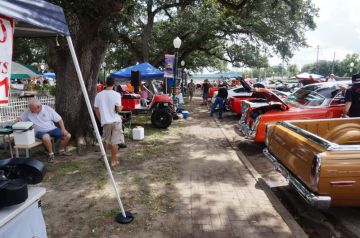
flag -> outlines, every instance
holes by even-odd
[[[0,15],[0,105],[7,105],[9,101],[10,77],[11,72],[12,54],[13,44],[14,24],[13,20],[7,17]]]
[[[166,54],[165,57],[165,64],[164,77],[167,78],[173,78],[173,70],[174,62],[175,58],[174,55],[170,55]]]

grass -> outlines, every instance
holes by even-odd
[[[181,120],[175,121],[168,129],[162,130],[157,129],[152,126],[148,115],[134,115],[132,125],[142,125],[145,129],[145,140],[136,142],[126,137],[127,148],[120,150],[119,157],[120,165],[112,170],[117,184],[118,182],[124,208],[133,212],[136,218],[130,226],[122,227],[112,221],[120,211],[103,162],[98,161],[99,154],[93,154],[94,148],[88,148],[92,150],[87,156],[71,159],[58,160],[52,164],[48,164],[48,171],[42,185],[49,189],[47,195],[49,200],[44,199],[44,209],[45,219],[48,223],[50,237],[109,237],[117,232],[121,232],[127,237],[136,237],[132,234],[151,234],[152,231],[165,233],[169,231],[164,223],[163,218],[173,211],[177,197],[175,182],[179,172],[181,153],[181,137],[183,133]],[[54,217],[55,213],[59,214],[58,218]],[[62,232],[68,230],[67,235]],[[56,202],[52,199],[56,198]]]

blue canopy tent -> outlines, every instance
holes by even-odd
[[[131,66],[128,67],[115,72],[111,73],[111,76],[115,78],[121,78],[130,79],[131,77],[131,71],[140,71],[141,75],[140,73],[142,79],[159,78],[163,78],[164,76],[164,72],[161,71],[150,64],[151,63],[146,62],[144,63]]]
[[[0,15],[16,20],[14,37],[36,37],[65,36],[66,38],[78,77],[79,81],[90,116],[91,120],[102,155],[104,158],[104,162],[110,178],[119,206],[121,210],[121,214],[117,215],[116,220],[120,223],[130,223],[133,219],[131,212],[125,212],[120,198],[120,194],[110,168],[107,157],[98,128],[95,119],[91,104],[76,55],[64,13],[62,8],[43,0],[31,0],[33,1],[25,0],[0,0]]]

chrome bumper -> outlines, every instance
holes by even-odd
[[[240,120],[239,123],[239,129],[242,134],[248,139],[252,139],[251,140],[255,139],[255,134],[253,130],[244,122]]]
[[[263,152],[267,159],[274,165],[275,169],[281,173],[305,200],[308,203],[312,206],[319,209],[326,209],[330,207],[331,201],[331,197],[329,196],[320,196],[316,195],[307,189],[297,178],[293,176],[287,168],[286,168],[280,163],[278,161],[268,150],[266,147],[263,151]]]

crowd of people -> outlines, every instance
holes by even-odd
[[[111,144],[111,166],[115,166],[119,164],[116,158],[119,150],[119,145],[124,145],[125,143],[121,117],[118,113],[122,110],[121,95],[119,87],[115,90],[115,83],[114,78],[108,77],[104,85],[98,92],[95,98],[94,109],[96,117],[102,130],[103,142],[105,149]],[[35,132],[35,136],[43,141],[44,146],[48,153],[48,161],[51,162],[55,159],[55,151],[53,151],[52,138],[60,141],[58,155],[61,156],[68,156],[72,154],[64,150],[71,138],[71,134],[66,130],[63,119],[55,110],[48,106],[42,105],[38,99],[33,99],[28,102],[28,107],[21,115],[19,120],[24,121],[32,121]],[[360,74],[354,74],[352,77],[352,85],[346,89],[345,96],[345,105],[342,117],[360,117]],[[209,116],[213,116],[216,112],[216,107],[219,106],[219,118],[222,119],[223,108],[223,104],[228,95],[227,87],[227,83],[219,83],[219,89],[211,108]],[[207,105],[209,98],[209,90],[212,86],[206,78],[201,86],[202,98],[202,105]],[[176,100],[175,104],[179,112],[185,109],[184,95],[178,86],[176,89]],[[192,79],[186,86],[186,95],[191,106],[196,89],[196,86]],[[149,96],[145,85],[140,85],[140,94],[144,104],[146,105]]]

